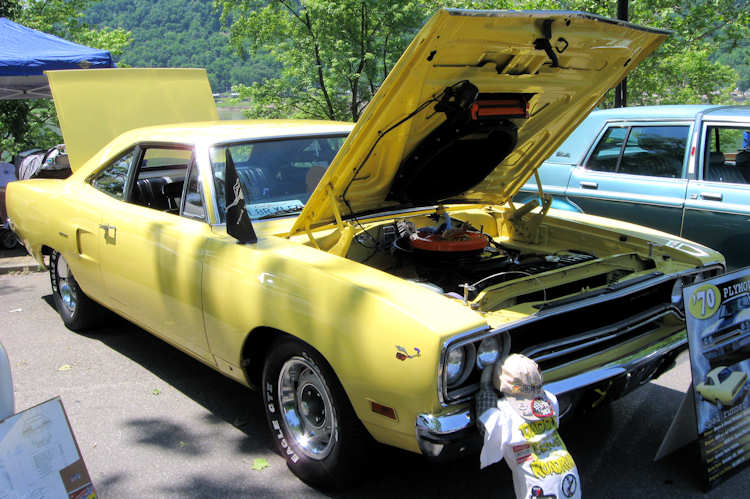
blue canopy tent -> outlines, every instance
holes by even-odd
[[[47,70],[105,68],[116,67],[108,51],[90,48],[15,23],[6,18],[0,17],[0,99],[51,98],[47,79],[43,72]]]

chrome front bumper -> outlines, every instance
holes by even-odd
[[[687,334],[683,331],[658,344],[653,347],[587,372],[558,381],[545,384],[545,388],[557,396],[560,407],[560,417],[564,420],[574,407],[594,408],[607,401],[616,399],[657,377],[672,367],[678,354],[687,347]],[[443,460],[473,453],[481,449],[482,441],[474,423],[475,419],[472,403],[465,403],[454,406],[450,406],[437,413],[418,415],[416,421],[416,434],[421,453],[430,458]]]

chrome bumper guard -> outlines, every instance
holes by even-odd
[[[545,384],[545,388],[557,396],[560,407],[560,417],[564,420],[574,407],[580,405],[594,408],[606,400],[614,400],[657,377],[672,367],[678,354],[687,347],[686,332],[674,334],[668,341],[658,343],[650,349],[628,357],[623,358],[596,369],[558,381]],[[450,406],[435,414],[419,414],[416,419],[416,434],[421,453],[428,457],[439,460],[446,460],[476,452],[481,448],[482,440],[475,426],[475,418],[472,404],[463,403],[455,406]]]

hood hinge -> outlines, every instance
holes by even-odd
[[[343,221],[335,193],[330,182],[325,188],[325,192],[335,218],[336,231],[338,238],[334,237],[335,241],[332,245],[326,245],[326,248],[321,248],[314,236],[310,227],[309,222],[305,224],[304,229],[313,247],[317,249],[322,249],[338,256],[345,256],[351,245],[354,235],[354,228],[351,223]]]
[[[538,190],[538,198],[529,201],[520,208],[516,210],[512,202],[508,203],[512,210],[509,220],[513,225],[517,233],[522,236],[530,242],[537,242],[539,238],[538,230],[543,220],[550,208],[552,200],[551,196],[544,194],[540,177],[539,178],[538,170],[534,170],[534,174]],[[541,210],[527,221],[522,220],[524,216],[529,213],[540,205],[541,199]]]

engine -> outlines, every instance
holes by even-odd
[[[595,259],[592,255],[570,251],[553,255],[523,253],[497,243],[482,231],[463,221],[455,219],[440,208],[430,217],[436,224],[417,228],[413,222],[403,219],[379,228],[375,242],[376,251],[388,252],[393,257],[391,273],[407,278],[442,293],[453,294],[465,299],[472,300],[485,288],[510,280],[532,275]]]

